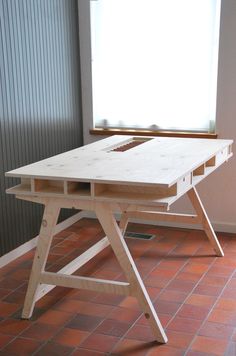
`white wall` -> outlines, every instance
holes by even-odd
[[[222,0],[219,60],[218,91],[216,128],[219,138],[228,138],[236,140],[236,0]],[[198,190],[210,218],[216,230],[232,232],[236,232],[236,150],[235,156],[227,163],[222,166],[210,176],[198,185]],[[84,126],[84,142],[87,143],[103,138],[89,135],[89,128],[92,128],[92,122],[87,121]],[[182,198],[174,205],[174,210],[185,212],[191,208],[188,202],[187,198]]]
[[[216,124],[216,129],[219,138],[228,138],[236,140],[236,0],[222,0],[220,39],[219,57],[217,111]],[[210,218],[216,230],[232,232],[236,232],[236,153],[229,161],[223,165],[210,176],[199,184],[197,188]],[[186,197],[178,201],[174,206],[175,210],[187,211],[190,207]],[[234,143],[234,152],[236,146]]]
[[[221,21],[219,59],[218,90],[216,128],[219,138],[228,138],[236,140],[236,0],[222,0]],[[198,189],[208,214],[216,229],[224,231],[236,232],[236,151],[235,156],[222,166],[209,177],[199,184]],[[185,211],[188,205],[186,200],[182,199],[176,205],[176,207]],[[234,143],[234,152],[236,146]]]

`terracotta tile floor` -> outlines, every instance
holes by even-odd
[[[177,355],[200,356],[221,355],[236,356],[236,236],[228,234],[217,234],[224,249],[225,258],[216,258],[204,233],[199,231],[130,224],[128,230],[155,234],[155,238],[149,241],[134,239],[126,240],[155,307],[168,336],[168,344],[162,346],[156,342],[136,300],[132,297],[125,297],[82,290],[68,289],[56,287],[37,303],[32,320],[20,320],[21,312],[34,251],[28,253],[0,270],[0,355],[41,355],[45,356],[56,355],[92,356],[111,355],[159,355]],[[104,236],[102,230],[96,219],[83,219],[71,227],[55,236],[46,269],[54,271],[59,269]],[[75,274],[111,279],[126,280],[111,250],[107,248],[79,270]]]

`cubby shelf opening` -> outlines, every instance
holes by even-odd
[[[40,179],[35,179],[34,182],[34,191],[37,192],[51,193],[58,194],[63,194],[64,192],[64,181],[58,180]]]
[[[68,181],[67,184],[67,193],[70,195],[82,195],[89,196],[91,193],[91,184],[87,182],[82,182]]]

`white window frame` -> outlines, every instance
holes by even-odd
[[[84,145],[98,139],[98,137],[94,138],[90,135],[90,130],[94,129],[93,110],[92,87],[92,72],[91,59],[92,55],[91,50],[91,38],[90,15],[90,1],[97,1],[95,0],[78,0],[78,11],[79,33],[80,58],[81,78],[81,88],[82,110],[83,129]],[[217,76],[216,106],[215,129],[216,133],[217,118],[218,80],[218,74]],[[220,46],[220,34],[219,36],[219,48]],[[193,135],[198,133],[193,131]],[[219,62],[219,55],[218,60]],[[221,17],[220,20],[221,23]]]

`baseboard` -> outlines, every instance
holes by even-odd
[[[3,267],[14,260],[21,256],[35,247],[36,247],[37,243],[38,236],[36,236],[29,241],[23,244],[15,249],[4,255],[0,257],[0,268]],[[82,211],[81,211],[56,225],[55,231],[55,235],[56,234],[70,226],[79,220],[86,216],[86,212]]]
[[[235,223],[223,222],[213,222],[212,224],[215,231],[218,232],[232,233],[236,233],[236,225]]]

